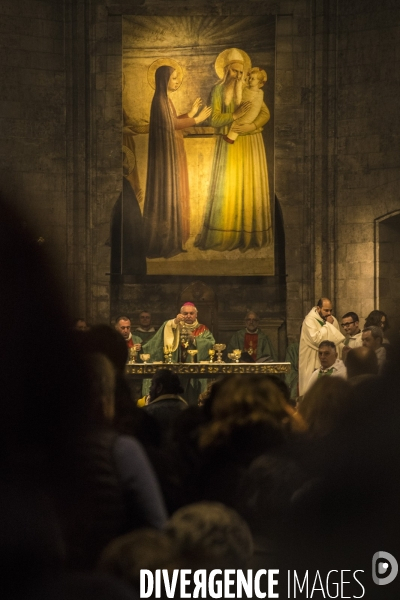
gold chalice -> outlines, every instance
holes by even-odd
[[[190,363],[191,361],[191,363],[195,362],[195,357],[198,352],[198,350],[196,349],[191,349],[187,350],[187,352],[191,357]]]
[[[137,353],[134,347],[134,346],[130,348],[129,349],[129,359],[128,363],[130,364],[134,364],[136,361]]]
[[[172,346],[168,345],[165,345],[163,349],[164,353],[165,362],[168,364],[172,364],[172,355],[173,349],[172,351]]]
[[[226,345],[224,344],[216,344],[212,347],[216,350],[217,354],[217,363],[222,363],[222,353],[224,349],[225,351]]]
[[[210,361],[208,362],[213,363],[215,354],[215,350],[214,349],[210,349],[209,348],[208,353],[210,357]]]
[[[147,364],[147,362],[150,358],[151,355],[146,353],[142,354],[140,354],[140,357],[144,364]]]
[[[234,357],[235,362],[238,363],[241,357],[242,351],[239,349],[234,349],[232,353]]]
[[[235,360],[235,355],[233,353],[232,351],[232,353],[228,353],[228,358],[233,361]]]

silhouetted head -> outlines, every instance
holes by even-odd
[[[218,386],[211,405],[211,421],[204,429],[200,438],[200,444],[205,447],[211,444],[219,444],[225,441],[236,439],[246,433],[255,441],[258,435],[268,444],[274,445],[282,440],[283,432],[292,419],[293,415],[292,409],[286,401],[283,394],[273,381],[262,375],[249,375],[245,377],[234,375],[223,380]]]
[[[180,394],[184,391],[179,378],[175,373],[168,369],[160,369],[153,375],[149,395],[150,396],[149,401],[150,403],[158,397],[162,395],[169,394],[175,395]]]
[[[349,351],[346,359],[347,377],[350,379],[362,375],[377,375],[379,370],[377,357],[375,352],[370,348],[362,346],[354,348]]]
[[[381,327],[382,330],[385,331],[389,328],[389,324],[387,316],[383,311],[377,310],[373,310],[368,315],[365,322],[364,329],[368,327],[373,326]]]
[[[170,537],[164,532],[153,529],[140,529],[114,539],[105,549],[102,554],[98,566],[98,570],[102,572],[107,573],[125,581],[132,585],[136,590],[140,590],[140,573],[141,569],[147,569],[153,572],[157,569],[167,568],[169,564],[177,555],[176,545]]]
[[[349,406],[351,389],[350,385],[341,377],[324,376],[317,380],[309,390],[305,394],[299,406],[298,411],[308,426],[308,431],[311,436],[320,437],[324,436],[331,432],[346,414]]]
[[[174,513],[165,526],[165,532],[178,548],[182,555],[193,559],[194,563],[207,564],[211,566],[237,568],[245,567],[253,554],[253,542],[251,533],[247,524],[235,510],[217,502],[201,502],[185,506]]]
[[[81,345],[83,350],[88,353],[102,353],[111,361],[118,373],[123,373],[128,357],[128,351],[126,343],[123,336],[116,329],[104,324],[94,325],[84,336],[79,336],[78,340]]]

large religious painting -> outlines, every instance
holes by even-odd
[[[274,275],[274,91],[275,69],[275,17],[160,17],[128,16],[123,18],[123,167],[124,177],[123,194],[114,208],[113,222],[123,274],[176,275]]]

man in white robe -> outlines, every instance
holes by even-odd
[[[151,312],[144,310],[139,315],[139,326],[135,330],[135,335],[141,339],[143,344],[147,343],[156,333],[156,329],[152,326],[151,317]]]
[[[347,379],[347,370],[342,360],[338,359],[338,355],[335,343],[326,339],[319,344],[318,355],[320,364],[320,368],[315,370],[312,374],[306,386],[306,392],[310,389],[318,379],[324,376],[331,376],[333,377],[338,376]]]
[[[362,332],[359,326],[359,319],[358,315],[354,312],[349,312],[342,316],[341,326],[345,333],[346,337],[344,345],[350,349],[362,346]]]
[[[336,318],[332,314],[332,302],[327,298],[321,298],[304,319],[301,332],[299,351],[299,394],[303,396],[309,380],[314,370],[319,368],[320,364],[318,356],[318,351],[319,345],[322,341],[327,340],[334,342],[338,353],[345,337],[340,331],[339,325]]]
[[[346,362],[348,353],[351,349],[362,346],[362,334],[361,330],[359,326],[359,319],[358,315],[354,312],[349,312],[342,316],[341,323],[342,330],[344,331],[346,336],[342,350],[342,358],[344,362]]]

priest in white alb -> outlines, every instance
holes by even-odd
[[[309,380],[314,370],[320,367],[318,352],[319,345],[322,341],[327,340],[334,342],[338,353],[345,338],[345,336],[341,333],[337,319],[332,314],[332,302],[327,298],[321,298],[315,307],[308,313],[303,322],[300,339],[299,354],[299,394],[303,396]]]

